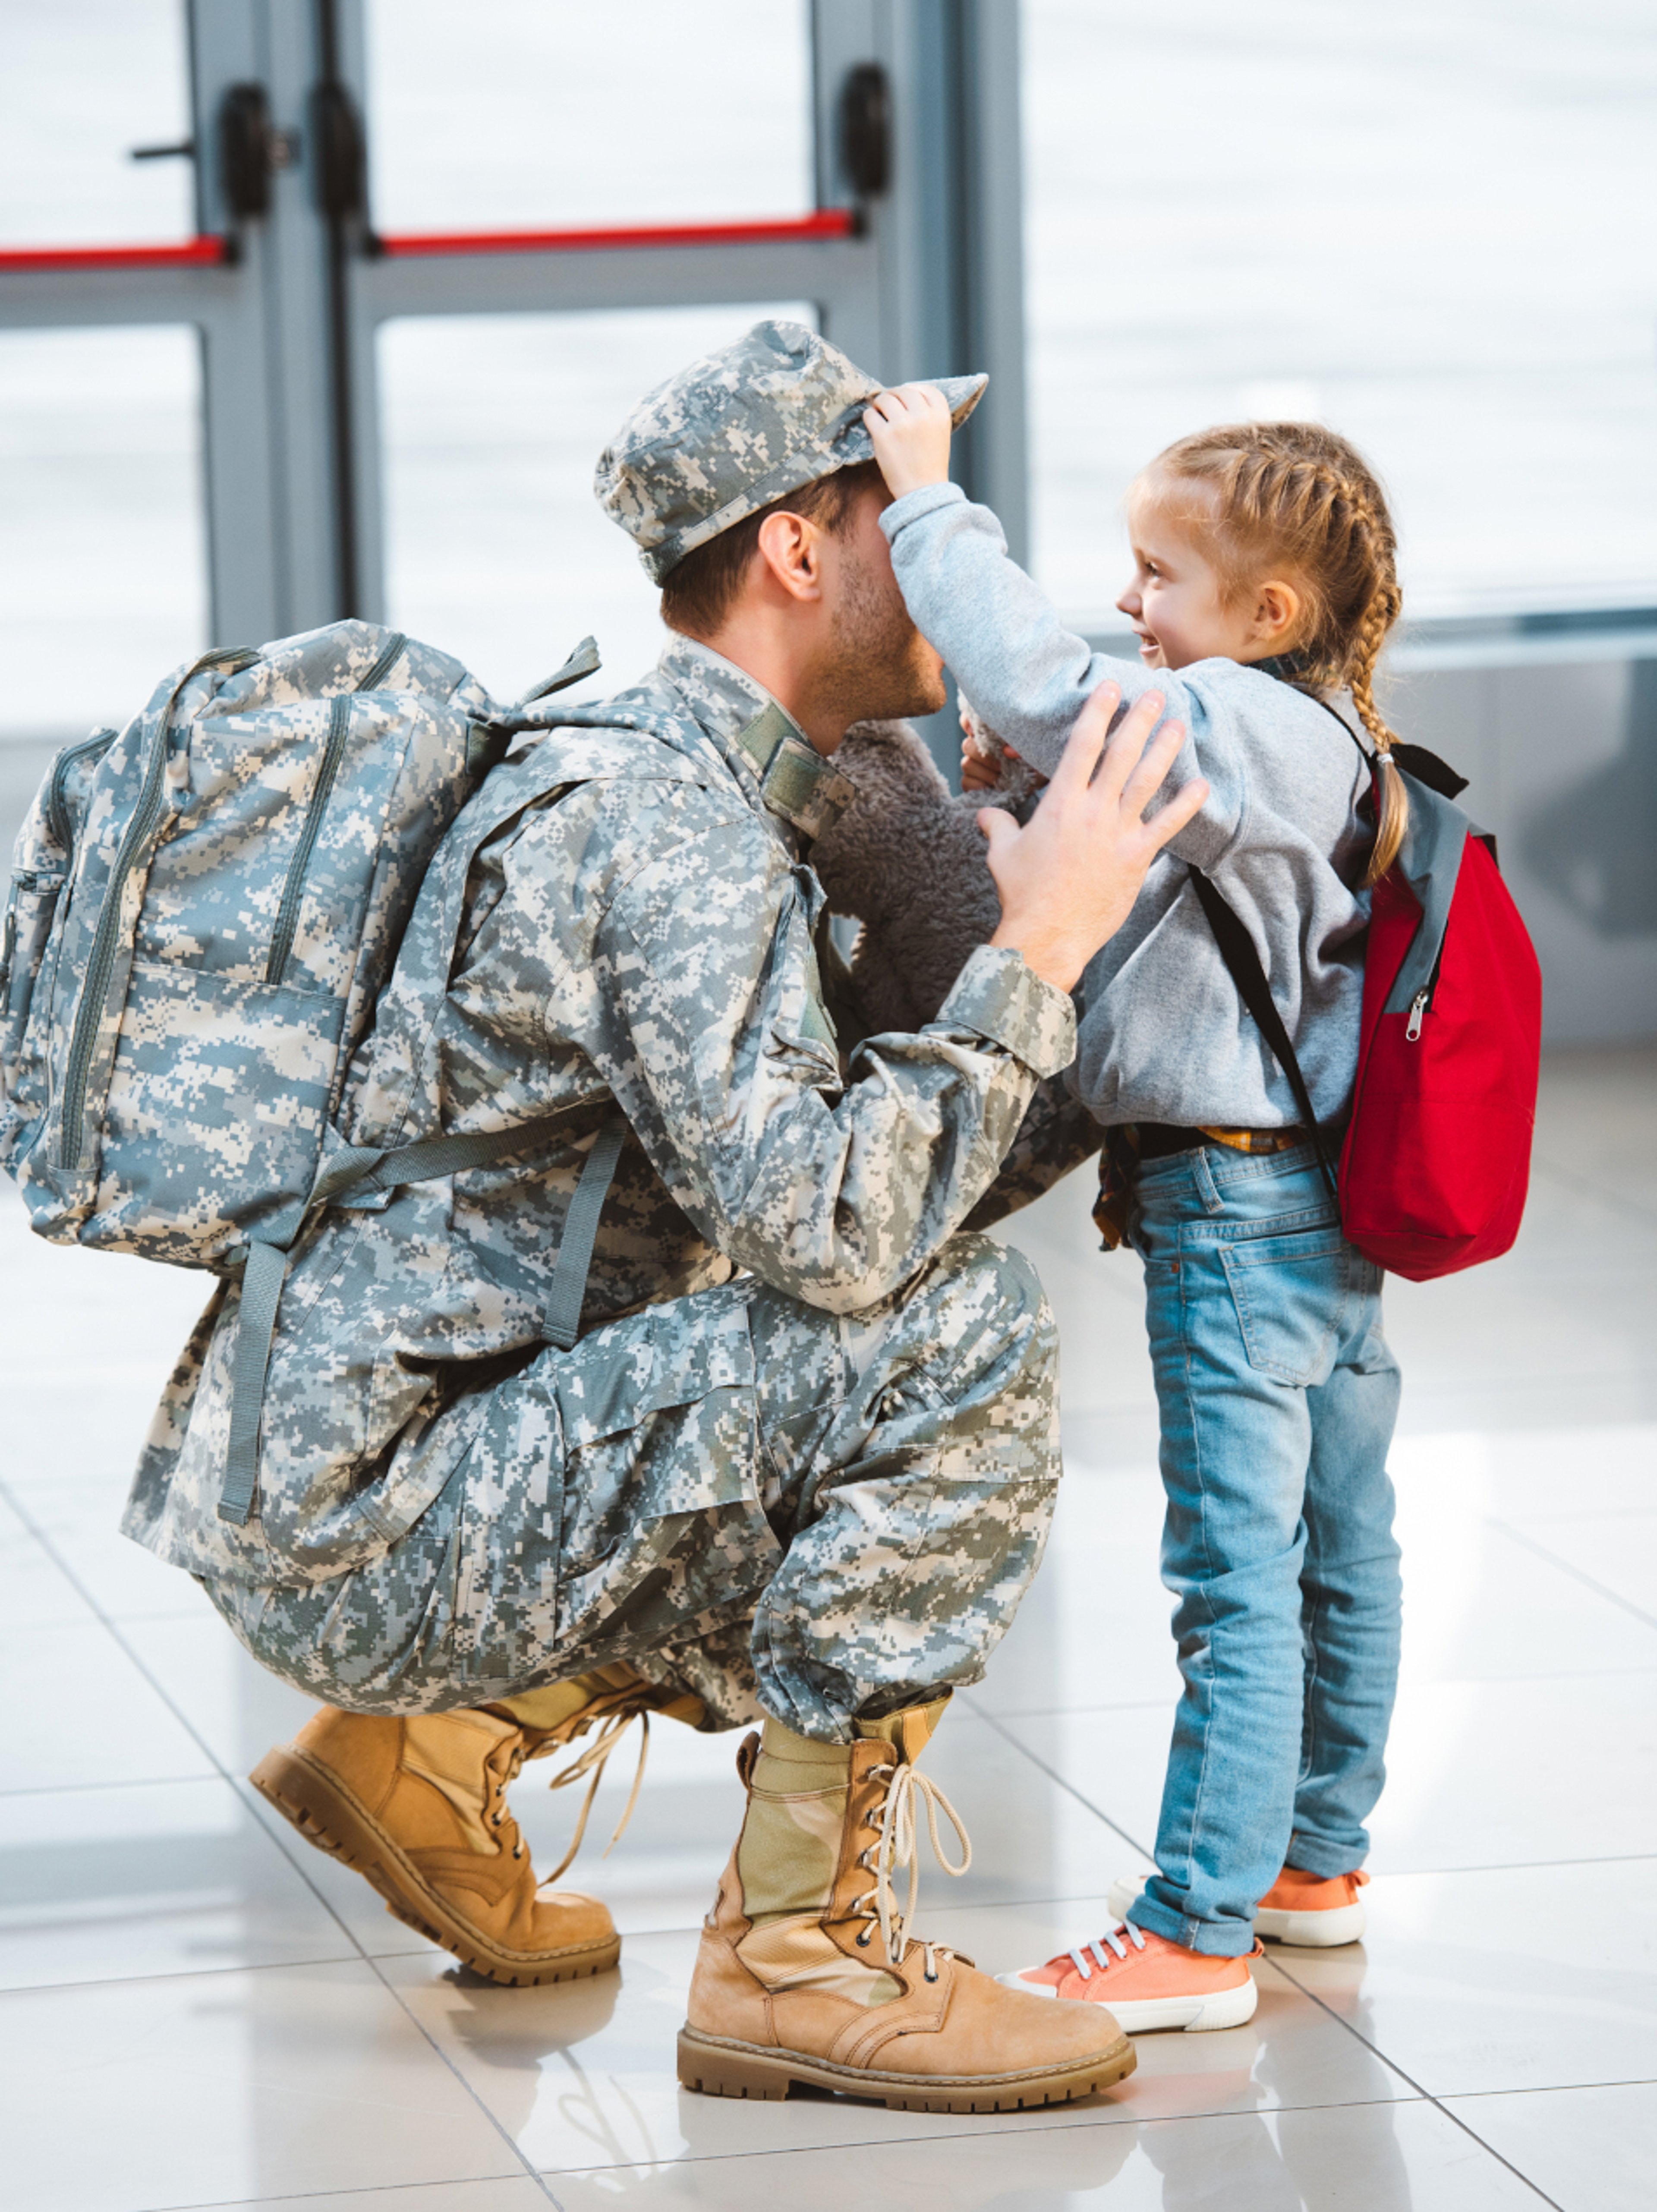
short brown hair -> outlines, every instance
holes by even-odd
[[[883,483],[878,465],[871,460],[850,465],[807,483],[773,501],[689,552],[669,572],[661,586],[661,616],[669,629],[706,636],[719,630],[733,606],[767,518],[784,512],[810,519],[829,535],[841,534],[862,491]]]

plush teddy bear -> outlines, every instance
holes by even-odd
[[[987,804],[1018,811],[1034,787],[1030,770],[1002,751],[998,743],[964,707],[962,723],[971,742],[1005,763],[998,789],[955,797],[918,733],[905,721],[870,721],[853,726],[834,756],[834,766],[857,787],[857,799],[813,848],[812,860],[834,912],[862,921],[850,967],[861,1012],[871,1034],[914,1031],[934,1019],[971,951],[994,933],[1001,908],[975,815]]]
[[[979,803],[998,804],[1023,815],[1038,796],[1045,780],[1017,755],[1009,750],[1001,738],[986,726],[964,695],[960,698],[960,722],[966,741],[966,750],[997,768],[998,781],[994,789],[981,795]]]

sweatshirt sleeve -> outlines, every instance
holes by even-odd
[[[882,515],[896,577],[911,615],[988,726],[1043,775],[1052,775],[1083,706],[1097,685],[1108,678],[1120,684],[1125,706],[1153,688],[1164,693],[1169,714],[1186,721],[1188,735],[1162,788],[1169,798],[1198,774],[1207,775],[1212,789],[1205,807],[1170,847],[1176,855],[1207,871],[1215,867],[1238,830],[1244,799],[1241,757],[1206,713],[1204,700],[1175,673],[1097,653],[1064,623],[1038,585],[1011,559],[999,524],[991,510],[967,501],[957,485],[927,486],[893,502]]]

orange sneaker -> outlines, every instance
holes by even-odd
[[[1037,1966],[998,1977],[1006,1986],[1048,1997],[1095,2002],[1106,2005],[1127,2033],[1174,2028],[1200,2032],[1235,2027],[1250,2020],[1256,2008],[1257,1993],[1247,1957],[1207,1957],[1124,1920],[1104,1936]]]
[[[1369,1881],[1362,1870],[1327,1879],[1286,1865],[1274,1885],[1259,1904],[1254,1922],[1259,1936],[1298,1947],[1318,1948],[1338,1946],[1359,1941],[1364,1931],[1367,1914],[1357,1892]]]

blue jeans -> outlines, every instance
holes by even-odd
[[[1209,1955],[1239,1956],[1253,1948],[1254,1909],[1286,1863],[1328,1878],[1358,1868],[1368,1851],[1364,1821],[1380,1794],[1398,1668],[1401,1589],[1386,1460],[1396,1417],[1400,1376],[1381,1332],[1381,1271],[1345,1241],[1310,1146],[1267,1157],[1208,1146],[1147,1164],[1138,1171],[1134,1241],[1144,1256],[1148,1323],[1161,1415],[1161,1465],[1167,1497],[1162,1574],[1177,1600],[1174,1624],[1182,1679],[1156,1839],[1157,1869],[1133,1915],[1144,1927]]]

